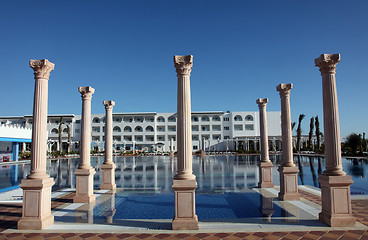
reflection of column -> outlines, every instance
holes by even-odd
[[[170,155],[173,156],[174,156],[174,140],[172,136],[170,139]]]
[[[102,182],[101,189],[109,190],[113,190],[113,192],[116,188],[115,179],[115,170],[116,166],[113,161],[112,158],[113,148],[112,119],[112,113],[113,107],[116,103],[113,101],[103,101],[103,106],[104,104],[106,112],[105,123],[105,160],[101,167],[102,171]]]
[[[356,221],[352,214],[350,194],[350,186],[353,182],[350,176],[346,175],[342,168],[339,116],[335,74],[337,64],[340,60],[340,54],[322,54],[319,58],[315,59],[315,63],[320,69],[322,77],[323,101],[324,133],[326,164],[326,169],[319,177],[319,181],[321,184],[322,206],[322,211],[319,215],[319,220],[331,227],[339,227],[354,226]]]
[[[273,202],[273,196],[269,196],[267,197],[266,195],[260,194],[261,207],[260,210],[263,217],[265,217],[266,222],[271,222],[271,218],[274,213]]]
[[[113,222],[113,216],[114,216],[116,212],[115,203],[115,194],[113,191],[112,194],[107,193],[103,194],[102,195],[103,202],[102,205],[101,215],[105,217],[105,223],[110,224],[114,223]]]
[[[178,90],[177,103],[178,107],[177,112],[178,115],[177,120],[177,173],[174,177],[173,184],[173,188],[175,192],[175,216],[172,223],[172,230],[195,230],[199,229],[197,216],[195,212],[195,190],[197,187],[196,179],[192,172],[192,142],[191,119],[190,79],[190,74],[193,63],[193,58],[192,54],[187,56],[174,56],[174,61],[178,79]]]
[[[45,59],[43,60],[30,60],[30,67],[34,70],[35,82],[33,114],[32,140],[31,163],[31,173],[27,178],[23,180],[20,186],[23,190],[23,204],[22,217],[18,224],[18,229],[29,229],[34,230],[39,229],[43,229],[48,226],[53,224],[54,218],[51,212],[51,188],[54,184],[53,180],[46,172],[47,137],[47,116],[48,94],[48,82],[50,73],[54,68],[54,64]]]
[[[82,107],[81,130],[80,158],[80,163],[78,167],[75,171],[76,179],[76,194],[73,201],[77,203],[91,202],[95,200],[95,196],[93,192],[93,177],[95,173],[95,169],[91,167],[90,160],[91,136],[91,104],[92,94],[96,91],[91,87],[79,87],[79,91],[82,97]]]
[[[19,155],[19,142],[12,142],[12,161],[18,161]]]
[[[291,122],[290,99],[290,91],[294,85],[290,84],[280,84],[276,88],[280,95],[281,99],[281,109],[282,131],[282,143],[283,161],[281,166],[279,166],[278,170],[280,174],[280,191],[278,196],[280,200],[299,200],[300,198],[298,191],[298,187],[297,176],[298,170],[293,161],[292,135]]]
[[[259,108],[260,126],[260,130],[261,152],[261,160],[259,163],[259,178],[258,187],[265,188],[273,188],[274,186],[273,182],[272,181],[272,169],[273,165],[269,158],[268,140],[267,127],[267,117],[266,108],[268,100],[267,98],[260,98],[255,102],[257,103]]]

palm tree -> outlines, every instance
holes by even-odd
[[[349,147],[351,150],[352,155],[355,156],[357,153],[357,149],[358,151],[359,146],[361,146],[361,138],[358,134],[354,133],[351,133],[346,139],[346,143]]]
[[[319,152],[320,150],[320,137],[321,135],[319,123],[318,114],[315,118],[315,126],[316,128],[315,133],[317,140],[317,147],[316,152]]]
[[[68,139],[68,144],[67,153],[69,154],[71,150],[71,133],[70,126],[68,123],[67,127]]]
[[[63,117],[60,117],[59,128],[59,153],[63,152],[62,151],[62,129],[63,121]]]
[[[314,118],[313,116],[310,120],[310,124],[309,139],[308,148],[311,150],[313,150],[312,145],[313,147],[312,140],[313,133],[314,127]]]
[[[305,116],[304,114],[300,114],[299,117],[298,123],[297,134],[297,150],[300,151],[300,143],[302,130],[301,129],[301,123]]]
[[[296,122],[294,122],[291,124],[292,132],[296,124]]]

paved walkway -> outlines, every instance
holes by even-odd
[[[21,232],[16,230],[17,221],[20,220],[22,208],[20,204],[0,204],[0,232],[5,231],[10,233],[0,233],[0,239],[11,239],[15,240],[22,239],[68,239],[72,240],[81,239],[88,239],[92,240],[97,239],[145,239],[149,240],[154,239],[184,239],[188,240],[197,239],[206,239],[210,240],[221,239],[286,239],[294,240],[299,239],[342,239],[368,239],[368,230],[338,230],[331,228],[327,228],[323,231],[297,231],[291,228],[290,231],[252,232],[219,232],[219,228],[212,233],[198,231],[187,233],[172,232],[150,233],[107,233],[111,231],[89,233],[77,231],[71,231],[67,233],[46,233],[45,231],[40,233]],[[368,200],[352,200],[353,214],[360,223],[368,227]],[[75,194],[71,193],[56,199],[52,200],[52,209],[59,207],[66,203],[71,203],[74,195]],[[321,198],[313,193],[302,190],[300,190],[301,196],[305,199],[319,205],[321,204]]]

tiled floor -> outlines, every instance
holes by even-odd
[[[196,239],[209,239],[207,240],[217,239],[288,239],[292,240],[297,239],[347,239],[368,239],[368,230],[348,230],[344,231],[329,230],[325,231],[310,231],[264,232],[246,232],[224,233],[140,233],[131,234],[127,233],[118,233],[114,234],[106,233],[4,233],[0,234],[0,239],[11,239],[15,240],[22,239],[31,239],[35,240],[40,239],[88,239],[92,240],[97,239],[153,239],[185,239],[189,240]],[[0,231],[16,227],[17,221],[20,219],[22,210],[21,205],[12,205],[0,204]],[[360,223],[368,226],[368,200],[352,200],[353,214]],[[74,194],[69,194],[51,202],[53,209],[66,203],[71,203],[73,198]],[[321,203],[321,198],[306,191],[300,190],[301,196],[306,199],[320,205]]]

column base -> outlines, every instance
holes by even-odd
[[[92,168],[89,169],[79,169],[75,170],[76,180],[76,194],[73,200],[74,203],[89,203],[95,201],[95,196],[93,192],[93,177],[96,171]]]
[[[278,195],[278,199],[284,201],[296,200],[300,200],[300,196],[298,192],[298,182],[297,178],[298,174],[299,171],[297,167],[286,167],[280,166],[278,169],[280,176],[280,191]]]
[[[54,217],[51,213],[51,189],[54,184],[53,178],[47,178],[41,179],[23,179],[20,186],[23,190],[23,197],[22,218],[18,222],[18,229],[23,230],[41,230],[53,224],[54,222]]]
[[[115,170],[116,166],[114,163],[110,164],[105,164],[105,163],[101,165],[102,173],[102,184],[100,188],[100,189],[105,190],[114,190],[116,189],[115,178]]]
[[[331,227],[344,227],[355,226],[356,220],[352,215],[351,201],[350,196],[350,186],[353,182],[350,176],[327,176],[320,174],[318,179],[321,185],[322,203],[322,211],[319,215],[319,220],[327,225]]]
[[[259,167],[259,174],[260,178],[258,183],[258,187],[261,188],[273,188],[274,186],[273,182],[272,181],[272,169],[273,165],[271,161],[266,161],[268,162],[260,162]]]
[[[199,228],[198,222],[198,218],[195,212],[195,190],[197,187],[197,183],[195,179],[191,180],[173,180],[173,184],[172,186],[175,192],[175,214],[174,218],[172,222],[172,230],[198,230]]]

